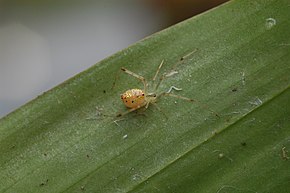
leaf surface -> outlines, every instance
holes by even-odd
[[[0,192],[10,193],[33,192],[194,192],[272,192],[285,192],[289,191],[290,169],[289,159],[290,143],[290,36],[290,3],[286,0],[276,1],[272,0],[244,1],[235,0],[185,21],[151,36],[110,57],[42,95],[0,120]],[[158,108],[151,104],[148,109],[117,118],[117,113],[127,111],[120,99],[120,94],[130,88],[142,88],[142,83],[133,77],[122,73],[118,75],[120,68],[124,67],[151,80],[161,60],[165,60],[161,73],[168,72],[174,66],[177,73],[165,79],[160,86],[158,93],[166,91],[171,85],[183,89],[173,93],[199,101],[194,103],[171,97],[160,98],[157,102]],[[219,117],[215,116],[211,111],[217,112]],[[119,77],[113,87],[115,77]]]

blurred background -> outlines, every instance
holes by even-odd
[[[226,0],[115,0],[35,0],[0,0],[0,118],[39,95],[45,91],[50,89],[69,78],[93,65],[103,59],[145,37],[183,20],[184,20],[227,1]]]

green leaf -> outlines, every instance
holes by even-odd
[[[0,120],[0,192],[10,193],[33,192],[193,192],[215,192],[219,193],[232,192],[244,193],[257,192],[289,192],[290,166],[290,117],[290,5],[288,0],[274,0],[240,1],[236,0],[174,26],[150,37],[116,54],[42,95]],[[171,97],[160,98],[157,102],[158,108],[152,105],[145,111],[133,112],[119,118],[114,115],[127,110],[120,100],[120,94],[130,88],[142,88],[142,83],[134,77],[121,73],[112,90],[112,85],[122,66],[151,80],[159,64],[163,59],[165,64],[160,73],[168,72],[174,64],[178,73],[166,78],[161,85],[157,93],[167,91],[171,85],[184,89],[173,93],[197,100],[206,106]],[[219,117],[215,116],[210,110],[217,112]]]

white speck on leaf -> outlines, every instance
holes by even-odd
[[[178,88],[174,86],[171,86],[167,92],[165,93],[169,93],[173,90],[180,91],[182,90],[182,88]]]
[[[257,106],[261,105],[263,103],[261,99],[257,97],[254,99],[254,100],[249,102],[249,104]]]
[[[137,174],[134,174],[132,179],[135,181],[139,179],[141,179],[141,175]]]
[[[174,75],[179,73],[176,71],[172,71],[170,72],[169,73],[165,75],[165,77],[169,77]]]
[[[286,149],[286,147],[282,147],[281,151],[282,149],[282,157],[285,161],[286,160],[290,159],[287,154],[288,152]]]
[[[290,44],[288,43],[283,43],[279,44],[279,46],[290,46]]]
[[[242,85],[245,85],[246,84],[245,73],[246,72],[241,72],[242,77],[241,81],[242,79]]]
[[[265,27],[269,30],[276,25],[276,20],[273,18],[267,18],[266,20]]]

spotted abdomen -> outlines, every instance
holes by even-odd
[[[131,89],[127,91],[121,95],[121,98],[124,104],[129,108],[136,108],[144,105],[145,103],[145,95],[143,91],[139,89]]]

